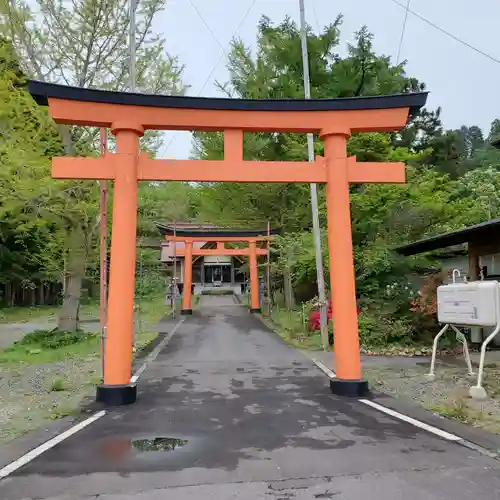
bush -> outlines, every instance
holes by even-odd
[[[96,335],[83,332],[84,331],[68,332],[57,330],[36,330],[24,336],[22,340],[16,344],[30,346],[38,346],[45,349],[56,349],[67,346],[85,342],[94,337]]]
[[[412,321],[412,327],[419,339],[430,342],[434,336],[438,333],[440,327],[437,321],[437,289],[443,281],[440,273],[433,273],[425,276],[422,281],[422,286],[418,293],[417,297],[412,301],[411,308],[413,312]]]
[[[395,318],[388,314],[378,313],[374,311],[365,311],[361,312],[358,318],[358,323],[360,343],[363,347],[384,346],[395,343],[402,344],[409,344],[413,341],[412,329],[410,321],[403,318]]]

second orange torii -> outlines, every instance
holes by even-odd
[[[176,251],[176,257],[184,257],[184,282],[181,314],[186,315],[192,314],[192,265],[194,256],[249,256],[251,309],[252,313],[260,312],[258,266],[258,256],[266,256],[270,248],[259,248],[257,244],[269,242],[274,236],[280,234],[278,229],[260,231],[241,229],[236,230],[218,229],[201,230],[197,229],[175,231],[172,227],[157,224],[158,229],[165,237],[166,241],[177,243],[178,242],[184,243],[185,247]],[[213,249],[201,248],[193,248],[193,242],[201,242],[208,243],[216,243],[217,247]],[[243,242],[249,245],[245,248],[226,248],[225,243]]]

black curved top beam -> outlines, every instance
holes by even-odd
[[[242,229],[229,229],[218,228],[214,229],[175,229],[175,235],[179,237],[222,237],[220,238],[229,237],[241,237],[245,238],[256,237],[264,237],[268,235],[268,233],[267,229],[262,230]],[[168,226],[157,224],[157,227],[161,234],[168,236],[174,236],[174,230],[172,226]],[[274,236],[281,234],[281,229],[270,229],[269,235]]]
[[[28,84],[28,89],[35,101],[40,105],[48,105],[48,99],[52,98],[90,102],[126,105],[188,109],[235,110],[274,111],[315,111],[360,110],[396,108],[410,108],[410,115],[416,112],[426,103],[428,92],[399,94],[384,96],[355,97],[328,99],[244,99],[189,97],[131,93],[79,88],[30,80]]]

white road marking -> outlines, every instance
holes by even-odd
[[[106,415],[106,411],[102,410],[81,422],[30,451],[16,460],[7,465],[0,470],[0,479],[3,479],[30,462],[42,454],[94,422]],[[184,320],[183,317],[175,326],[172,330],[158,345],[148,356],[145,361],[131,378],[131,383],[135,383],[148,366],[158,355],[165,345],[172,337]]]
[[[462,438],[420,421],[400,413],[369,400],[365,399],[359,399],[359,403],[360,402],[376,409],[386,414],[408,423],[422,429],[432,433],[444,439],[451,441],[461,441]]]
[[[317,367],[322,371],[330,378],[335,378],[336,376],[335,372],[334,372],[329,368],[321,362],[313,358],[310,358]]]
[[[359,399],[360,402],[386,414],[403,421],[434,434],[449,441],[463,441],[463,439],[457,436],[425,423],[386,407],[367,399]],[[331,379],[336,377],[335,373],[321,362],[314,358],[310,358],[319,369]]]
[[[0,470],[0,480],[8,476],[15,471],[63,441],[86,427],[97,420],[106,415],[106,411],[103,410],[96,413],[92,416],[81,422],[30,451],[16,460],[1,469]]]
[[[144,362],[134,374],[131,378],[130,383],[136,383],[139,378],[146,369],[151,362],[154,361],[164,347],[170,340],[182,323],[184,322],[185,318],[182,318],[174,327],[171,332],[167,335],[165,337],[153,350],[146,358]]]

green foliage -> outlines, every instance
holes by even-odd
[[[408,319],[400,318],[395,318],[393,314],[373,310],[371,311],[362,311],[358,318],[358,324],[360,343],[362,347],[367,348],[383,346],[390,344],[405,344],[409,343],[413,340],[411,324]]]
[[[376,184],[351,186],[352,232],[358,299],[363,311],[360,317],[360,333],[363,344],[370,345],[395,344],[426,340],[435,326],[435,314],[412,312],[412,304],[420,285],[420,275],[437,267],[437,263],[424,256],[406,258],[398,255],[392,250],[399,245],[500,216],[496,193],[499,188],[500,154],[489,145],[491,138],[500,135],[500,121],[494,121],[487,140],[477,126],[465,126],[453,131],[445,131],[440,121],[441,109],[433,111],[425,109],[410,119],[405,129],[393,134],[377,133],[354,134],[347,143],[348,154],[356,156],[358,161],[403,161],[407,166],[407,183],[402,185]],[[211,183],[200,190],[199,208],[209,219],[235,225],[264,226],[267,221],[284,229],[284,235],[272,242],[272,281],[278,287],[284,273],[291,268],[294,287],[310,297],[315,295],[316,262],[312,235],[309,186],[293,184],[229,184]],[[341,16],[318,35],[307,29],[312,97],[323,98],[376,95],[425,90],[425,85],[406,73],[405,63],[394,65],[389,57],[374,53],[372,35],[365,26],[356,33],[354,44],[348,44],[346,56],[338,55]],[[229,82],[221,86],[229,96],[245,98],[301,98],[303,93],[299,29],[289,18],[276,26],[264,17],[259,24],[256,51],[252,51],[239,40],[234,41],[228,58]],[[307,158],[306,137],[302,134],[244,134],[244,157],[248,159],[273,160],[303,160]],[[221,134],[195,134],[193,154],[197,158],[222,159],[223,147]],[[326,227],[326,209],[323,186],[318,187],[321,226]],[[326,230],[322,230],[324,272],[329,273]],[[322,142],[315,140],[315,154],[323,154]]]
[[[76,412],[78,408],[77,407],[69,406],[62,406],[52,410],[47,418],[50,420],[56,420],[71,416]]]
[[[164,182],[152,183],[140,182],[138,192],[138,236],[159,238],[159,234],[156,225],[157,222],[165,223],[182,222],[196,218],[197,214],[197,193],[195,189],[187,183],[175,182]]]
[[[98,128],[55,126],[48,118],[46,109],[37,107],[17,83],[26,75],[39,80],[83,87],[123,90],[128,88],[128,9],[126,0],[99,2],[80,0],[73,2],[41,1],[33,3],[6,0],[0,3],[0,35],[4,52],[0,53],[0,155],[3,167],[0,173],[0,239],[0,285],[7,283],[18,288],[33,290],[43,282],[67,282],[66,291],[59,319],[60,329],[76,330],[78,326],[79,291],[88,265],[95,268],[98,256],[99,198],[98,183],[91,181],[53,181],[50,177],[50,157],[63,154],[90,156],[99,154]],[[151,28],[157,15],[165,5],[164,0],[145,0],[137,4],[137,87],[144,92],[178,94],[184,91],[181,79],[182,68],[177,59],[166,54],[164,39]],[[162,145],[155,131],[146,134],[141,147],[153,153]],[[151,232],[151,224],[139,218],[140,231]],[[110,149],[114,150],[114,141],[110,139]]]
[[[59,376],[58,377],[54,377],[54,378],[51,383],[51,388],[49,389],[53,392],[58,392],[66,390],[66,382],[64,378]]]
[[[165,283],[165,278],[159,269],[153,269],[147,269],[143,274],[136,277],[135,293],[137,298],[146,298],[160,294],[164,294],[166,286]]]
[[[389,57],[375,55],[372,44],[372,36],[364,26],[356,35],[356,43],[348,46],[348,55],[342,59],[337,52],[342,17],[340,16],[318,36],[308,29],[308,47],[311,64],[310,73],[312,98],[325,98],[386,94],[422,90],[423,84],[405,74],[403,65],[392,65]],[[289,18],[275,27],[265,16],[258,27],[256,56],[239,40],[234,41],[228,60],[230,81],[221,87],[231,96],[246,98],[303,98],[303,82],[299,29]],[[228,184],[212,183],[201,190],[200,210],[208,216],[227,223],[261,226],[268,221],[288,232],[301,233],[311,228],[310,193],[309,186],[304,184]],[[307,159],[306,134],[244,134],[244,158],[267,160],[303,160]],[[349,154],[359,154],[361,160],[373,161],[402,159],[417,160],[420,156],[402,147],[393,147],[389,134],[360,134],[352,137],[348,144]],[[221,158],[223,149],[221,134],[195,133],[194,156],[205,159]],[[320,185],[319,192],[322,220],[325,221],[324,192]],[[315,142],[315,154],[322,154],[322,143]]]
[[[59,349],[63,347],[86,342],[96,336],[82,331],[74,332],[68,332],[56,330],[36,330],[24,336],[22,340],[16,343],[22,346],[39,347],[43,349]]]

